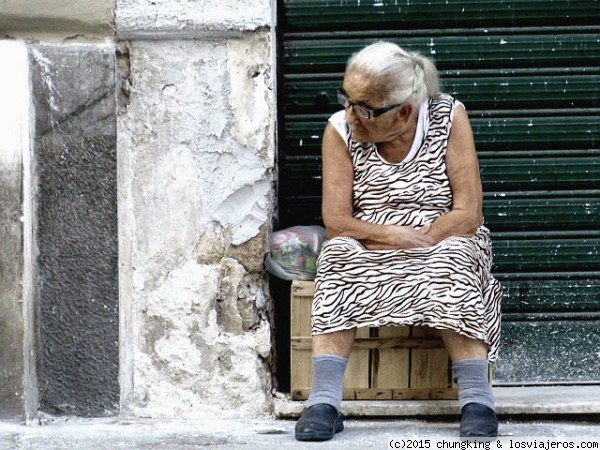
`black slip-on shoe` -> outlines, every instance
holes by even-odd
[[[296,424],[295,429],[295,436],[298,441],[323,441],[332,439],[336,433],[343,431],[344,427],[343,422],[343,416],[331,405],[323,403],[319,403],[308,407]]]
[[[461,409],[462,415],[460,429],[460,437],[498,437],[498,423],[496,415],[494,411],[488,407],[477,403],[469,403]]]

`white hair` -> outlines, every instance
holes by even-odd
[[[346,71],[355,70],[372,78],[373,82],[382,89],[382,96],[391,103],[410,103],[418,109],[421,102],[439,91],[439,81],[438,72],[432,60],[416,52],[408,52],[392,42],[379,41],[364,48],[351,56],[347,64]]]

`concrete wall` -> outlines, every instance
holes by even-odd
[[[57,1],[35,0],[3,0],[0,5],[0,36],[15,37],[48,41],[65,41],[99,39],[104,39],[114,33],[114,16],[115,0],[63,0]]]
[[[269,0],[234,0],[230,1],[214,0],[165,0],[160,2],[143,0],[117,0],[116,28],[118,36],[122,39],[137,39],[144,38],[151,39],[196,38],[204,40],[211,35],[227,38],[235,34],[250,31],[267,30],[271,27],[272,13],[271,5]]]
[[[237,15],[224,22],[213,2],[202,2],[204,8],[189,9],[186,2],[166,2],[157,21],[148,20],[145,2],[119,2],[117,24],[128,35],[127,94],[119,120],[120,243],[122,328],[121,389],[122,412],[136,416],[201,417],[262,414],[269,410],[271,399],[271,328],[270,303],[263,265],[274,199],[272,185],[274,158],[272,49],[269,4],[262,4],[258,21],[255,2],[235,1]],[[188,31],[194,40],[178,39]],[[242,31],[261,26],[263,31]],[[149,35],[161,39],[145,40]],[[190,27],[180,29],[182,22]]]
[[[24,135],[29,147],[12,146],[0,156],[3,210],[0,222],[4,255],[0,282],[0,321],[11,326],[2,328],[0,359],[5,375],[0,393],[0,417],[32,415],[38,405],[46,412],[97,415],[120,413],[127,416],[182,418],[226,416],[256,416],[270,411],[272,398],[272,307],[263,263],[274,205],[274,112],[272,10],[268,0],[240,0],[231,2],[172,0],[151,3],[145,0],[43,2],[39,0],[9,0],[0,4],[0,35],[12,40],[30,58],[22,65],[27,74],[14,72],[14,63],[6,73],[23,84]],[[118,174],[114,172],[116,142]],[[118,257],[111,252],[118,240]],[[116,323],[119,327],[117,356]],[[8,146],[5,134],[0,145]]]
[[[0,153],[3,163],[0,194],[1,213],[0,292],[0,362],[4,375],[0,385],[0,417],[32,417],[39,406],[44,411],[93,415],[118,411],[119,400],[118,253],[117,249],[115,52],[113,45],[56,45],[26,44],[16,41],[0,41],[0,57],[6,65],[0,76],[1,112]]]

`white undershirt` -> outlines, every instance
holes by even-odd
[[[417,125],[413,142],[410,151],[404,160],[398,164],[404,163],[413,159],[423,142],[423,140],[427,133],[429,124],[428,116],[429,108],[429,99],[425,99],[420,105]],[[348,139],[348,127],[346,119],[346,109],[334,113],[330,118],[329,121],[338,132],[346,143]],[[457,106],[465,107],[460,101],[455,100],[450,119],[450,123],[452,123],[453,115]],[[393,164],[386,161],[378,154],[380,159],[387,164]]]

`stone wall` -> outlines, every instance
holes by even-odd
[[[20,43],[0,41],[0,60],[10,63],[11,70],[0,70],[0,168],[0,418],[13,418],[33,414],[37,401],[35,392],[27,396],[25,391],[35,383],[35,356],[32,352],[34,344],[31,260],[24,252],[25,246],[32,254],[32,225],[29,204],[25,199],[30,192],[28,164],[30,140],[30,108],[28,55],[26,46]]]
[[[73,0],[49,11],[41,0],[0,4],[0,35],[23,40],[21,47],[29,58],[26,88],[33,89],[25,107],[29,122],[24,128],[32,142],[26,154],[35,158],[28,163],[21,154],[7,153],[0,162],[8,205],[0,224],[14,272],[0,286],[3,297],[12,299],[0,313],[0,320],[11,320],[17,327],[1,338],[13,351],[0,356],[12,369],[11,387],[18,386],[16,403],[0,397],[0,416],[23,415],[27,404],[30,416],[38,404],[46,412],[91,415],[121,414],[135,417],[188,418],[261,415],[270,412],[272,397],[272,307],[263,263],[274,205],[274,115],[272,13],[269,0],[240,0],[231,2],[170,0],[159,2],[136,0],[101,1]],[[24,220],[18,215],[28,203],[32,207]],[[118,241],[118,258],[109,253]]]
[[[249,32],[263,30],[267,31],[271,28],[272,8],[269,0],[234,0],[225,2],[221,0],[166,0],[162,1],[132,0],[117,0],[116,25],[117,36],[121,39],[174,39],[181,38],[185,39],[196,38],[204,40],[209,36],[218,36],[225,39],[243,32]]]
[[[268,291],[262,265],[271,215],[273,154],[271,118],[272,105],[269,33],[248,33],[238,39],[202,40],[129,41],[129,98],[119,119],[120,212],[122,336],[121,345],[128,364],[122,367],[122,411],[142,416],[174,415],[178,417],[265,413],[268,409],[271,383],[269,362],[271,347]]]
[[[62,42],[67,43],[75,41],[105,40],[107,36],[112,36],[114,32],[114,20],[115,0],[66,0],[56,1],[34,0],[3,0],[0,4],[0,36],[11,38],[32,39],[48,42]]]
[[[0,79],[1,114],[0,153],[2,157],[0,239],[2,246],[0,266],[0,364],[4,374],[0,387],[7,394],[0,397],[0,417],[24,416],[31,419],[39,406],[45,412],[95,415],[119,411],[119,351],[116,147],[115,54],[113,45],[85,45],[27,44],[16,41],[0,41],[0,57],[9,70],[3,70]]]

